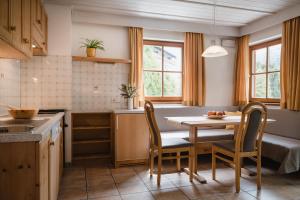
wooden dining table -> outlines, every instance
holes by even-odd
[[[237,134],[238,129],[239,125],[241,122],[241,116],[227,116],[222,119],[210,119],[206,116],[186,116],[182,117],[178,116],[180,117],[165,117],[165,118],[168,122],[173,123],[179,126],[185,126],[189,128],[189,140],[193,145],[193,150],[192,155],[194,159],[193,160],[193,171],[191,172],[186,168],[183,170],[187,173],[193,173],[193,178],[197,180],[201,183],[207,183],[206,179],[198,173],[197,145],[197,138],[198,134],[201,134],[201,130],[198,130],[198,128],[209,127],[217,127],[229,125],[233,125],[234,127],[234,134]],[[276,120],[271,119],[267,119],[267,123],[275,121]]]

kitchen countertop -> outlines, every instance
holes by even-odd
[[[144,112],[144,108],[138,108],[136,109],[129,110],[127,109],[119,109],[112,111],[116,114],[143,114]]]
[[[53,114],[42,114],[38,115],[34,118],[32,120],[28,120],[28,124],[24,123],[21,124],[24,125],[31,125],[31,123],[29,122],[44,120],[49,119],[29,132],[19,133],[0,133],[0,143],[19,142],[41,141],[45,138],[47,138],[49,135],[53,126],[64,116],[64,112],[59,112],[61,113]],[[1,116],[0,118],[0,122],[11,121],[13,121],[13,118],[9,116]],[[15,125],[14,123],[10,123],[10,125]]]

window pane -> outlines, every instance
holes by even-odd
[[[254,63],[255,65],[253,69],[254,71],[252,72],[256,73],[265,72],[266,70],[266,54],[267,50],[266,48],[262,48],[262,49],[255,50],[254,52],[255,60],[256,62]]]
[[[164,70],[167,71],[182,71],[182,48],[176,47],[164,47]]]
[[[145,45],[144,44],[143,55],[143,61],[144,69],[151,70],[149,69],[158,70],[162,70],[162,48],[161,46]]]
[[[144,84],[145,96],[162,96],[162,73],[160,72],[149,72],[145,71],[144,74]]]
[[[274,72],[276,73],[270,73],[268,76],[268,98],[280,98],[280,73],[278,72]]]
[[[270,46],[269,49],[269,62],[268,71],[279,71],[280,69],[280,64],[281,48],[281,44],[277,44],[279,45]]]
[[[169,73],[165,72],[164,75],[164,96],[173,96],[180,97],[182,94],[182,74],[180,73]]]
[[[253,97],[256,98],[266,98],[266,74],[260,74],[258,75],[253,75],[252,78],[253,76],[252,85],[253,83],[252,87],[253,91],[252,89]]]

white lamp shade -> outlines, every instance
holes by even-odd
[[[222,47],[218,45],[211,45],[213,46],[209,46],[203,53],[202,56],[205,57],[219,57],[228,55],[228,54],[227,50]]]

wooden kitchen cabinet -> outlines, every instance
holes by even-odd
[[[48,19],[46,11],[41,2],[41,0],[31,0],[32,18],[32,41],[35,48],[33,48],[33,55],[47,55],[47,48],[48,24]]]
[[[36,166],[35,153],[36,149],[35,142],[17,142],[13,143],[4,143],[0,144],[0,199],[7,200],[14,200],[35,199],[36,193]]]
[[[143,163],[148,162],[149,152],[149,132],[147,123],[145,117],[143,113],[136,114],[115,114],[115,167],[119,167],[121,165],[131,164],[138,163]]]
[[[50,147],[49,166],[49,189],[50,187],[49,196],[49,200],[57,200],[58,196],[60,180],[60,159],[61,139],[61,134],[59,133],[55,138],[54,140],[50,142]]]
[[[42,4],[40,0],[1,0],[0,3],[0,57],[5,58],[10,58],[23,59],[31,57],[33,55],[47,55],[47,43],[48,21],[47,15],[45,9]],[[33,43],[37,47],[33,49],[32,47]]]
[[[37,149],[38,149],[36,158],[38,159],[36,163],[37,163],[37,197],[36,199],[42,200],[46,199],[44,200],[48,199],[49,193],[49,153],[50,137],[48,137],[48,138],[41,142],[36,145],[38,145]]]
[[[0,199],[7,200],[57,200],[62,172],[62,152],[62,145],[63,139],[62,130],[60,127],[59,133],[55,139],[51,138],[51,133],[48,134],[48,137],[39,142],[22,142],[0,143]]]

